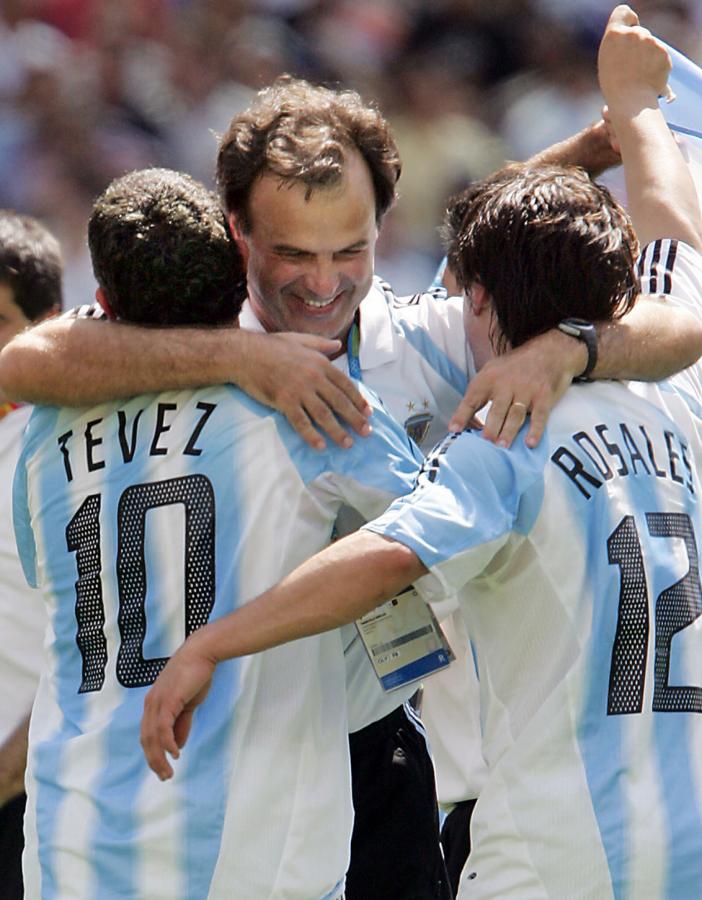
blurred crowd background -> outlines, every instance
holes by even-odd
[[[90,302],[94,289],[85,239],[85,225],[92,201],[113,177],[133,168],[159,164],[184,170],[211,185],[218,136],[256,90],[284,72],[358,89],[366,99],[375,101],[392,122],[403,160],[399,202],[383,227],[377,270],[403,293],[429,284],[441,253],[437,230],[447,196],[510,159],[521,159],[597,119],[601,104],[596,78],[596,48],[614,0],[0,0],[0,205],[41,217],[62,241],[66,264],[66,306]],[[702,0],[641,0],[633,4],[645,25],[699,63],[702,59]]]

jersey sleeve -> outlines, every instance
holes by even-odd
[[[468,581],[484,571],[499,551],[510,545],[510,551],[529,533],[541,507],[543,496],[543,473],[546,462],[545,441],[535,451],[524,446],[522,436],[510,451],[500,448],[473,433],[451,434],[428,458],[412,494],[393,503],[384,515],[364,527],[369,530],[402,543],[413,550],[430,571],[431,575],[419,580],[416,586],[426,599],[434,602],[461,589]]]
[[[702,256],[688,244],[674,240],[667,239],[655,241],[647,245],[641,253],[637,265],[640,278],[642,295],[654,295],[683,307],[702,320]]]
[[[698,318],[702,320],[702,255],[689,245],[679,241],[666,239],[654,241],[645,247],[639,258],[638,267],[641,283],[641,294],[654,296],[686,310]],[[669,379],[670,383],[694,397],[698,402],[702,402],[702,366],[699,362]]]
[[[327,471],[317,483],[324,482],[330,491],[341,498],[349,506],[358,511],[364,520],[372,519],[384,511],[392,500],[410,492],[414,485],[423,461],[421,452],[396,421],[391,417],[375,394],[360,383],[359,388],[373,408],[371,435],[365,438],[355,438],[353,446],[347,450],[335,447],[329,449]]]
[[[23,441],[22,449],[15,469],[12,494],[12,510],[13,524],[19,559],[27,582],[30,586],[36,588],[38,585],[36,569],[36,546],[30,517],[27,486],[27,463],[32,451],[31,443],[31,436],[38,412],[35,408],[32,414]]]

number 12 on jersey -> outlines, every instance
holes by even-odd
[[[116,576],[119,600],[118,625],[121,639],[116,664],[117,679],[124,687],[132,688],[152,685],[169,657],[144,659],[144,644],[147,629],[146,610],[147,585],[145,551],[146,513],[151,509],[182,503],[185,510],[185,552],[184,567],[185,589],[184,638],[207,622],[215,602],[215,500],[212,485],[207,477],[197,474],[155,482],[130,486],[120,496],[117,512],[117,545]],[[103,595],[100,534],[101,494],[91,494],[84,500],[66,528],[67,549],[76,554],[78,578],[75,585],[77,630],[76,641],[82,657],[82,679],[78,693],[98,691],[103,687],[108,660]]]
[[[640,713],[643,708],[649,637],[649,597],[641,543],[634,516],[628,515],[622,519],[607,541],[609,563],[620,568],[620,589],[617,627],[613,646],[609,682],[607,713],[613,715]],[[654,604],[654,624],[655,657],[652,708],[653,712],[702,712],[702,687],[689,685],[669,685],[672,642],[674,635],[684,630],[702,615],[702,592],[700,585],[697,549],[693,525],[688,515],[680,513],[646,513],[647,533],[654,538],[683,540],[690,568],[684,577],[661,592]]]

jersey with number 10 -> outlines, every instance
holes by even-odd
[[[15,527],[27,580],[42,587],[49,611],[48,668],[41,681],[31,724],[25,874],[28,896],[50,900],[130,898],[261,900],[316,900],[341,896],[352,822],[348,773],[344,667],[339,632],[299,641],[264,653],[220,664],[171,782],[162,783],[148,770],[138,741],[144,694],[186,634],[258,595],[327,543],[340,505],[348,502],[367,517],[380,513],[391,499],[410,489],[418,467],[407,439],[374,400],[373,434],[347,450],[312,451],[281,418],[230,386],[194,392],[172,392],[84,410],[37,409],[31,421],[15,481]]]
[[[470,433],[452,437],[429,457],[416,490],[370,527],[413,548],[431,571],[419,586],[428,598],[462,589],[461,606],[475,650],[480,679],[483,750],[490,771],[471,822],[472,851],[461,880],[460,898],[641,898],[702,898],[702,592],[700,581],[702,434],[702,370],[699,364],[660,384],[599,383],[574,385],[553,412],[542,444],[532,451],[520,440],[507,452]],[[649,246],[642,257],[643,291],[669,294],[701,315],[702,258],[687,245],[662,240]]]

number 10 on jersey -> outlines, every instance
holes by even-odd
[[[116,663],[116,677],[125,688],[151,686],[167,661],[167,657],[144,659],[144,644],[147,629],[146,608],[147,585],[145,551],[146,514],[151,509],[182,503],[185,510],[185,548],[184,571],[185,590],[184,637],[207,622],[215,602],[215,499],[211,482],[204,475],[190,475],[167,480],[130,486],[120,496],[117,512],[117,544],[116,577],[119,601],[118,620],[120,643]],[[103,687],[108,660],[103,595],[101,545],[101,494],[91,494],[84,500],[66,528],[66,539],[69,552],[75,552],[78,577],[75,585],[77,630],[76,641],[82,657],[82,678],[78,693],[98,691]]]

